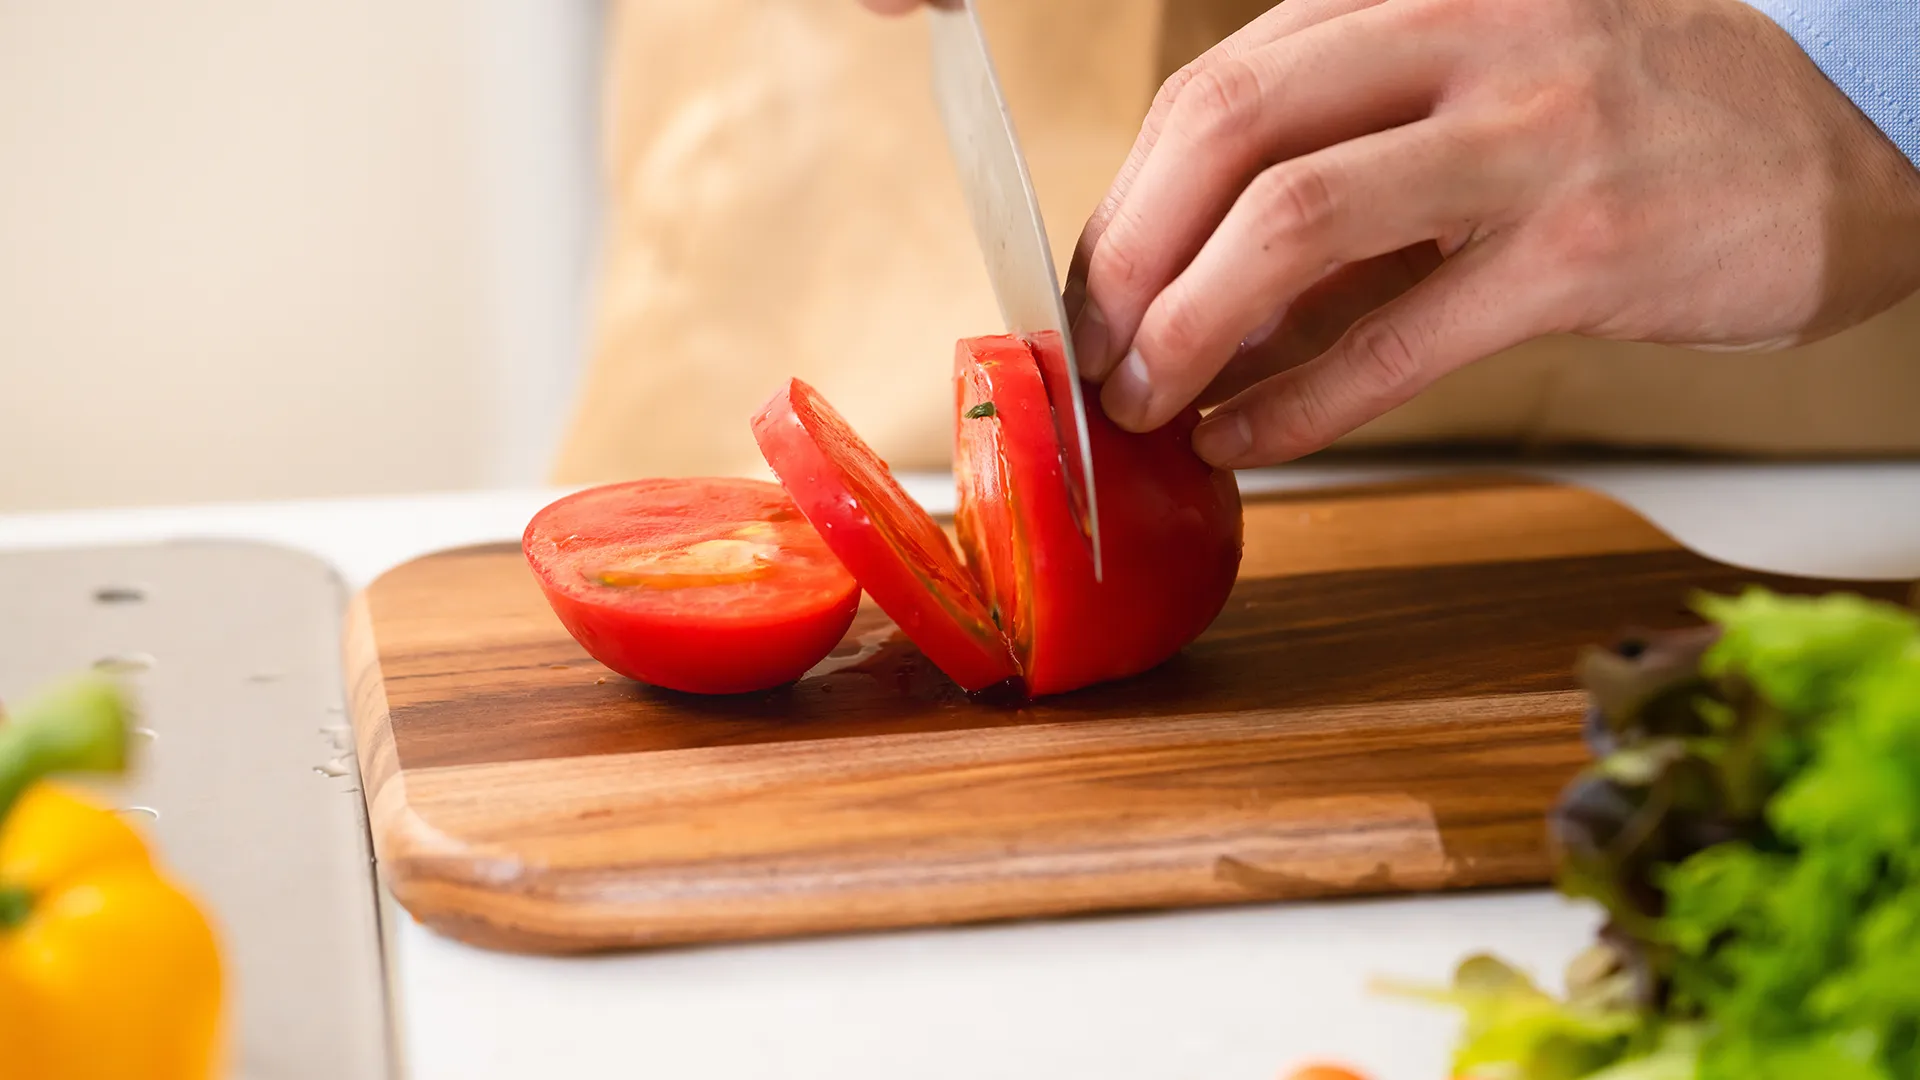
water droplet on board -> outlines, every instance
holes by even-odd
[[[97,670],[118,674],[127,674],[149,670],[156,666],[157,660],[150,654],[142,652],[126,652],[110,655],[96,660],[93,666]]]
[[[853,648],[842,654],[842,650],[848,647],[844,641],[836,650],[804,675],[803,679],[816,678],[854,667],[872,658],[896,635],[897,629],[891,624],[863,632],[853,639]]]
[[[151,807],[137,805],[115,808],[116,813],[134,816],[145,816],[151,820],[159,821],[160,813],[157,809]]]
[[[157,742],[159,739],[159,733],[150,727],[134,727],[130,729],[132,734],[137,737],[145,738],[151,742]]]
[[[354,770],[354,762],[351,754],[343,754],[321,765],[313,767],[315,772],[325,777],[334,778],[344,777],[352,774]]]

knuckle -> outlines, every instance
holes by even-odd
[[[1276,237],[1291,237],[1318,232],[1337,218],[1341,208],[1337,187],[1324,168],[1304,163],[1294,163],[1265,170],[1249,186],[1249,197],[1254,200],[1261,219]]]
[[[1398,320],[1383,318],[1368,318],[1352,327],[1349,349],[1363,382],[1358,392],[1369,396],[1384,395],[1400,388],[1417,385],[1420,380],[1425,352]]]
[[[1157,345],[1162,355],[1181,357],[1196,355],[1206,342],[1208,327],[1205,304],[1197,303],[1188,290],[1171,287],[1156,300],[1149,314],[1152,327],[1148,334]]]
[[[1491,14],[1485,10],[1489,3],[1500,0],[1405,0],[1395,9],[1401,26],[1412,32],[1430,32],[1463,23],[1473,25]]]
[[[1546,247],[1560,264],[1575,268],[1587,268],[1607,265],[1616,261],[1628,246],[1627,229],[1619,202],[1601,193],[1588,191],[1570,199],[1557,212],[1546,217],[1543,223]]]
[[[1406,27],[1433,30],[1464,28],[1477,34],[1490,25],[1500,26],[1534,40],[1549,40],[1562,45],[1591,36],[1594,32],[1607,30],[1617,21],[1619,0],[1402,0],[1397,13]]]
[[[1217,141],[1239,136],[1247,130],[1252,114],[1258,109],[1262,91],[1259,78],[1251,66],[1239,59],[1220,60],[1193,74],[1175,102],[1173,114],[1176,125],[1198,141]]]
[[[1436,0],[1458,15],[1473,21],[1468,25],[1483,25],[1485,19],[1500,19],[1502,24],[1535,34],[1549,34],[1564,43],[1575,39],[1570,35],[1588,32],[1607,26],[1615,0]]]
[[[1615,0],[1546,0],[1539,14],[1566,40],[1591,39],[1599,34],[1610,33],[1618,19]]]
[[[1104,290],[1112,290],[1130,295],[1139,290],[1144,277],[1144,262],[1132,237],[1138,231],[1136,222],[1126,211],[1123,205],[1115,214],[1095,246],[1088,263],[1089,289],[1096,283]]]
[[[1622,69],[1622,51],[1613,30],[1587,0],[1559,0],[1541,17],[1547,25],[1533,27],[1529,39],[1551,48],[1554,60],[1550,66],[1527,67],[1517,76],[1494,83],[1504,87],[1507,110],[1519,124],[1544,138],[1592,133],[1596,122],[1609,116],[1637,82],[1631,73]]]
[[[1221,55],[1218,47],[1185,64],[1165,79],[1156,92],[1142,125],[1142,135],[1155,141],[1169,125],[1184,94],[1196,78],[1219,61]]]
[[[1511,106],[1523,126],[1546,137],[1587,135],[1592,133],[1606,106],[1606,96],[1613,81],[1598,63],[1578,58],[1571,58],[1544,83],[1528,88],[1523,98]]]
[[[1255,428],[1255,440],[1257,445],[1262,434],[1266,435],[1265,455],[1275,460],[1289,460],[1322,449],[1340,436],[1337,410],[1323,388],[1312,382],[1299,387],[1296,393],[1275,403],[1275,407]]]
[[[1171,109],[1186,87],[1208,63],[1209,58],[1204,56],[1183,66],[1163,81],[1153,100],[1150,112],[1157,113]]]

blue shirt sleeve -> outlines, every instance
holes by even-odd
[[[1745,0],[1788,32],[1813,61],[1916,165],[1920,165],[1920,0]]]

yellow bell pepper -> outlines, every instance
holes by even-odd
[[[88,678],[62,686],[15,711],[0,726],[0,1076],[12,1080],[210,1080],[219,1068],[222,1031],[222,970],[214,933],[195,902],[159,872],[139,834],[122,818],[44,780],[49,774],[124,770],[131,708],[117,686],[102,678]]]

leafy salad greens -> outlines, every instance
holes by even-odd
[[[1756,589],[1734,598],[1706,597],[1696,603],[1710,625],[1591,651],[1579,663],[1592,705],[1586,731],[1597,761],[1568,787],[1548,824],[1562,891],[1600,903],[1608,917],[1597,942],[1569,967],[1565,995],[1550,995],[1495,958],[1476,956],[1461,964],[1450,989],[1394,989],[1451,1004],[1466,1016],[1454,1072],[1466,1080],[1920,1080],[1920,614],[1855,596],[1788,597]]]

